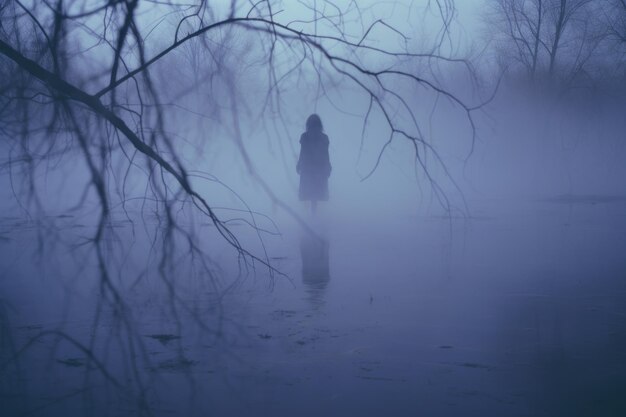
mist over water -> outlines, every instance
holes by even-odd
[[[90,94],[108,88],[116,46],[89,43],[104,29],[91,2],[65,9],[64,27],[82,33],[57,45],[82,54],[59,53],[60,69],[48,57],[55,56],[41,33],[28,35],[41,41],[41,58],[7,29],[33,18],[16,3],[0,8],[2,68],[24,76],[1,90],[0,131],[2,213],[0,219],[0,415],[71,416],[415,416],[620,416],[626,414],[626,159],[623,44],[610,35],[595,47],[613,51],[573,62],[585,70],[570,76],[571,45],[578,41],[583,19],[576,13],[562,55],[562,71],[548,76],[550,54],[538,54],[537,75],[529,81],[527,67],[501,66],[509,57],[492,11],[493,2],[385,2],[334,4],[320,0],[303,4],[263,2],[259,7],[235,2],[192,7],[139,2],[132,20],[146,44],[143,51],[131,34],[117,80],[154,55],[190,32],[239,16],[266,19],[312,34],[304,39],[273,23],[243,21],[182,43],[144,72],[98,97],[104,108],[45,78],[11,54],[12,49]],[[314,213],[308,200],[300,201],[298,165],[306,119],[319,113],[329,142],[328,201],[319,201]],[[335,36],[338,30],[353,44],[433,54],[439,58],[395,57],[314,36]],[[120,37],[128,10],[109,4],[112,37]],[[33,3],[27,8],[51,34],[55,24],[49,9]],[[407,72],[433,84],[387,73],[378,81],[353,67]],[[52,94],[49,104],[29,98],[25,107],[15,103],[15,92]],[[338,69],[324,60],[326,53],[353,61]],[[135,136],[164,159],[159,160],[131,141]],[[494,32],[493,43],[485,41],[485,27]]]

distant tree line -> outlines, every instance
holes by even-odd
[[[626,0],[488,0],[488,8],[484,15],[490,49],[499,69],[511,75],[534,81],[545,81],[567,87],[574,87],[626,79]]]

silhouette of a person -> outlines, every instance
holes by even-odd
[[[316,114],[311,114],[306,121],[306,130],[301,136],[300,140],[301,148],[298,162],[296,168],[297,172],[300,176],[299,197],[300,201],[311,201],[311,211],[315,213],[318,201],[328,201],[328,181],[331,171],[331,166],[329,156],[329,140],[327,136],[323,131],[323,126],[320,117]]]

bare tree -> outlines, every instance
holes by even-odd
[[[452,103],[467,120],[469,129],[473,130],[472,114],[482,103],[470,104],[442,85],[437,78],[407,70],[407,63],[450,62],[469,68],[462,60],[452,60],[440,52],[454,15],[452,0],[433,1],[443,21],[435,46],[425,52],[381,47],[371,40],[373,31],[381,30],[406,41],[406,36],[385,20],[368,17],[367,9],[352,0],[340,5],[330,1],[308,2],[313,17],[286,17],[286,4],[267,0],[212,4],[205,0],[189,4],[166,0],[51,1],[1,0],[0,5],[0,127],[2,174],[8,177],[16,201],[30,219],[40,225],[40,236],[50,238],[57,230],[43,215],[61,205],[65,211],[96,212],[95,230],[83,244],[89,251],[79,260],[96,259],[102,296],[95,307],[93,328],[97,330],[105,305],[113,309],[117,327],[127,333],[126,351],[146,354],[123,289],[146,276],[145,272],[130,280],[123,269],[131,245],[116,228],[116,213],[121,212],[133,231],[143,225],[156,271],[168,293],[173,317],[185,310],[203,326],[203,319],[179,295],[175,279],[183,270],[216,287],[215,266],[199,237],[205,233],[194,223],[199,215],[234,249],[242,270],[264,264],[272,274],[277,273],[264,251],[251,252],[231,230],[227,213],[233,213],[251,226],[263,245],[263,234],[276,232],[259,224],[264,217],[243,203],[241,208],[216,207],[201,186],[206,183],[226,184],[188,161],[180,148],[198,146],[199,136],[184,136],[172,129],[177,117],[198,117],[208,133],[230,131],[248,172],[278,205],[295,215],[257,172],[241,138],[240,119],[242,113],[236,71],[249,65],[259,69],[258,85],[265,100],[258,116],[289,132],[283,116],[286,105],[282,96],[303,78],[315,79],[322,95],[340,81],[355,86],[367,100],[362,112],[363,127],[375,116],[384,119],[388,132],[377,161],[393,140],[404,140],[412,145],[416,165],[445,209],[453,209],[441,183],[453,178],[431,176],[431,165],[448,171],[428,137],[424,137],[414,109],[407,103],[415,88],[423,88]],[[85,340],[56,329],[41,332],[24,346],[16,348],[9,359],[14,360],[40,339],[51,337],[76,347],[118,389],[121,384],[98,355],[98,344],[107,335],[96,330]],[[55,176],[67,181],[74,192],[53,201],[43,197],[47,180]],[[208,111],[199,115],[185,107],[185,98],[202,88]],[[135,376],[136,391],[143,402],[145,377]]]
[[[542,42],[543,28],[545,17],[544,0],[495,0],[492,5],[493,9],[489,18],[494,30],[504,38],[498,46],[500,55],[508,55],[504,61],[512,60],[523,67],[531,79],[535,78],[539,64]],[[509,40],[514,47],[514,52],[509,50]]]
[[[554,76],[558,53],[562,47],[566,30],[569,28],[571,21],[577,17],[577,15],[585,13],[585,8],[592,0],[560,0],[556,1],[552,0],[547,7],[547,16],[549,17],[548,38],[547,50],[549,57],[549,61],[548,72],[550,76]]]
[[[626,0],[608,0],[604,10],[611,38],[622,45],[626,42]]]
[[[93,191],[100,202],[99,228],[93,239],[98,242],[105,233],[113,198],[112,189],[119,190],[118,202],[123,205],[127,199],[125,186],[131,171],[140,170],[150,179],[148,198],[156,201],[171,233],[188,233],[176,226],[173,207],[179,200],[189,203],[209,218],[220,234],[244,256],[267,263],[247,252],[213,210],[207,197],[200,194],[194,187],[190,170],[182,160],[174,139],[167,129],[168,115],[162,102],[167,87],[155,85],[160,63],[172,66],[168,61],[180,49],[194,45],[195,73],[204,72],[212,77],[224,71],[226,45],[236,51],[233,38],[250,34],[260,36],[261,55],[249,58],[265,61],[268,72],[266,102],[280,103],[281,87],[291,77],[300,76],[307,65],[323,84],[327,75],[344,78],[361,89],[371,99],[363,123],[376,112],[382,115],[389,128],[389,142],[399,136],[414,144],[416,162],[428,177],[428,170],[422,159],[423,154],[432,152],[438,164],[442,164],[435,151],[421,134],[412,110],[403,98],[403,91],[394,91],[393,80],[406,80],[427,88],[453,102],[470,119],[475,106],[467,104],[433,80],[401,69],[393,60],[446,60],[436,50],[423,53],[382,49],[370,44],[368,36],[376,26],[397,33],[393,27],[379,19],[365,26],[360,38],[346,31],[346,18],[353,15],[361,20],[364,12],[352,1],[343,10],[329,1],[319,5],[312,21],[281,21],[279,6],[269,1],[246,4],[233,1],[227,10],[221,11],[205,1],[193,6],[167,2],[109,1],[104,3],[49,1],[27,3],[9,0],[2,2],[0,52],[4,58],[1,63],[8,75],[2,86],[3,135],[10,150],[6,165],[9,175],[26,183],[27,197],[24,206],[44,208],[45,203],[38,199],[35,177],[38,164],[62,157],[69,148],[78,153],[90,176],[80,201]],[[361,63],[363,54],[379,56],[388,62],[383,69]],[[152,38],[168,24],[173,28],[169,45]],[[412,131],[401,127],[395,114],[399,111],[414,122]],[[445,204],[446,198],[438,182],[429,177],[438,198]],[[139,13],[152,17],[157,23],[151,27],[138,20]],[[308,32],[311,23],[328,27],[325,33]],[[199,68],[201,54],[211,57],[206,67]],[[245,148],[241,146],[242,155],[254,176]],[[445,26],[450,24],[447,12],[441,11]],[[295,65],[288,66],[282,55],[288,55]],[[23,196],[16,185],[16,198]],[[263,185],[271,195],[271,187]]]

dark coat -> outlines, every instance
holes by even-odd
[[[299,159],[297,165],[297,171],[300,175],[300,181],[299,196],[300,200],[305,200],[324,201],[328,200],[328,181],[331,171],[331,166],[329,158],[329,139],[323,132],[306,132],[301,135],[300,141],[301,147]]]

